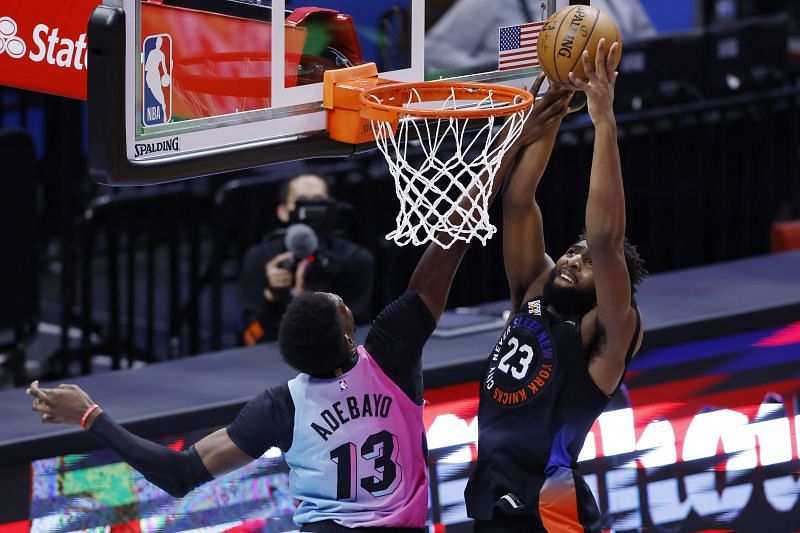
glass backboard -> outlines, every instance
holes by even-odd
[[[521,0],[285,0],[105,0],[90,20],[89,93],[90,133],[90,171],[96,181],[117,185],[161,182],[282,161],[319,156],[346,156],[375,146],[350,145],[329,140],[326,134],[326,113],[322,105],[323,72],[374,61],[382,78],[399,81],[416,81],[453,78],[530,87],[538,72],[535,56],[537,23],[559,7],[559,2]]]

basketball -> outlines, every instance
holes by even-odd
[[[556,83],[570,84],[568,74],[571,70],[578,79],[586,80],[581,59],[582,52],[588,49],[590,61],[594,64],[598,44],[601,38],[606,38],[606,49],[607,53],[613,42],[618,42],[620,47],[617,52],[616,62],[619,63],[622,42],[620,33],[612,18],[595,7],[580,5],[573,5],[557,11],[546,20],[538,37],[537,54],[541,65],[546,75]]]
[[[171,83],[171,79],[170,75],[166,74],[164,74],[161,79],[161,84],[163,87],[167,87]]]

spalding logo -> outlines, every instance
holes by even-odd
[[[581,35],[585,37],[589,31],[587,27],[582,24],[587,14],[587,10],[582,7],[578,7],[562,40],[557,54],[562,57],[571,58],[572,56],[572,50],[576,34],[580,32]]]

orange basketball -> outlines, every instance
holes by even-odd
[[[546,75],[555,82],[570,85],[568,74],[572,70],[577,78],[586,79],[581,59],[582,52],[588,49],[590,61],[594,64],[597,47],[601,38],[606,38],[606,52],[613,42],[618,42],[620,47],[616,59],[618,64],[621,54],[621,35],[612,18],[595,7],[580,5],[573,5],[557,11],[547,19],[538,37],[537,52],[540,63]]]

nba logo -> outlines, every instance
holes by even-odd
[[[145,37],[143,42],[142,51],[143,67],[142,78],[143,82],[142,115],[142,121],[145,126],[151,126],[169,123],[171,119],[172,107],[172,40],[170,35],[166,34]]]

